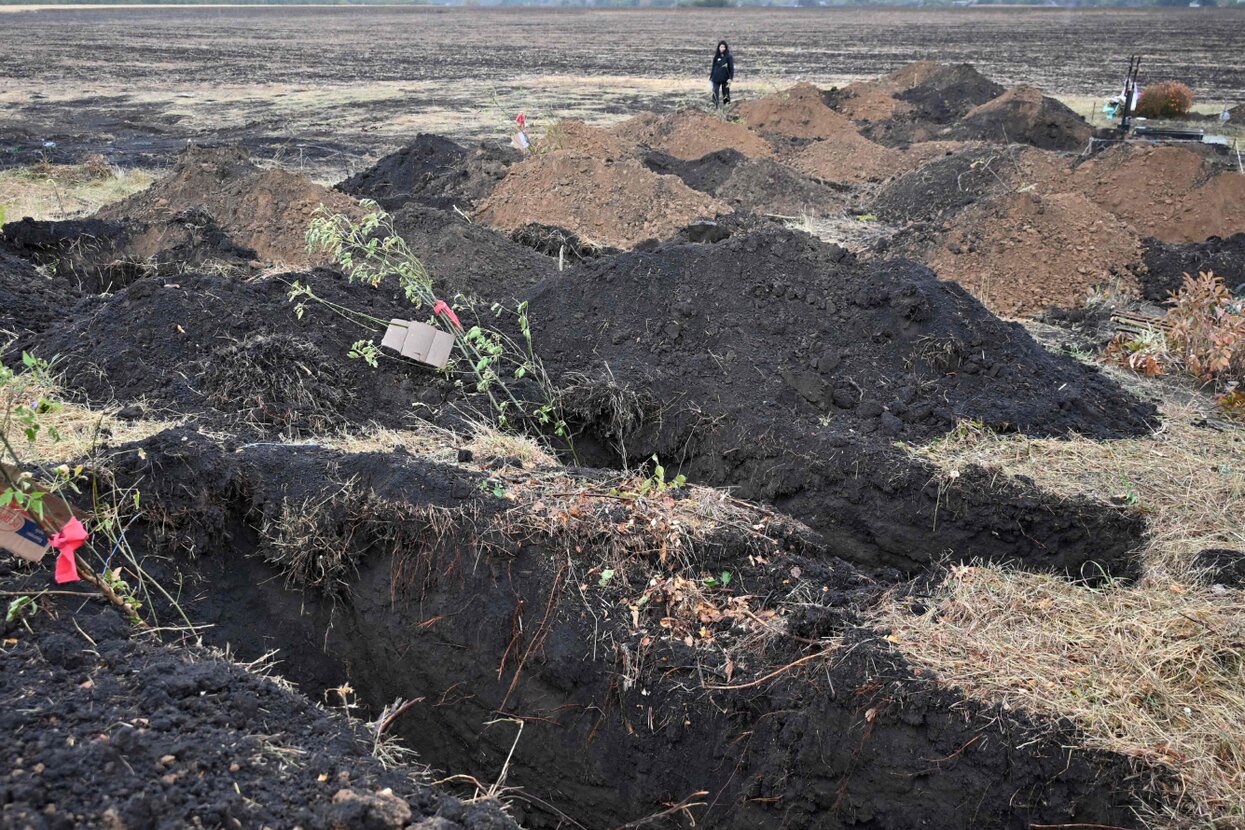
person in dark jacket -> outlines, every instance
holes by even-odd
[[[734,75],[734,62],[727,42],[723,40],[718,43],[713,60],[710,78],[712,85],[712,93],[715,106],[730,104],[730,93],[729,84]]]

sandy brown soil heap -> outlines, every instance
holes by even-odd
[[[1067,151],[1077,151],[1085,148],[1093,131],[1086,121],[1065,105],[1032,87],[1017,86],[967,112],[952,131],[956,138],[1030,144],[1043,149]]]
[[[738,110],[741,120],[750,129],[763,135],[775,134],[786,137],[824,139],[855,130],[849,118],[831,109],[827,104],[822,90],[810,83],[802,83],[781,92],[742,104]]]
[[[898,99],[878,81],[862,81],[849,84],[842,89],[837,104],[837,110],[854,121],[875,122],[884,121],[911,111],[911,105]]]
[[[256,167],[242,148],[191,149],[182,154],[172,172],[148,189],[98,211],[97,218],[133,220],[152,224],[163,223],[188,210],[203,207],[233,241],[254,250],[259,257],[272,262],[300,267],[312,264],[306,251],[304,233],[316,210],[321,203],[333,211],[362,214],[355,200],[317,184],[301,174],[280,170],[262,170]]]
[[[851,130],[842,133],[834,138],[812,143],[794,155],[789,162],[796,170],[821,180],[839,183],[858,183],[882,181],[899,171],[903,165],[903,157],[901,153],[876,143]]]
[[[559,151],[531,157],[515,167],[475,214],[484,222],[507,231],[535,222],[564,228],[589,241],[627,249],[649,239],[665,239],[692,222],[730,211],[723,203],[689,188],[678,177],[657,175],[635,160],[612,163]]]
[[[633,142],[617,136],[602,128],[589,125],[582,120],[574,119],[566,119],[553,124],[535,144],[534,150],[538,153],[557,151],[565,151],[606,161],[616,161],[633,157],[638,146]]]
[[[1087,161],[1076,169],[1071,186],[1130,224],[1141,236],[1153,236],[1165,242],[1200,242],[1212,236],[1226,237],[1245,230],[1245,175],[1227,170],[1217,171],[1204,155],[1190,148],[1171,146],[1118,145]]]
[[[956,281],[1001,316],[1033,314],[1052,307],[1076,307],[1083,304],[1090,289],[1102,283],[1116,283],[1126,291],[1137,292],[1138,286],[1129,269],[1140,265],[1142,248],[1139,238],[1122,222],[1081,195],[1068,193],[1049,196],[1013,192],[975,205],[958,217],[943,246],[932,253],[928,261],[942,279]]]
[[[686,160],[693,160],[723,149],[733,149],[751,157],[771,157],[774,153],[772,146],[763,138],[743,125],[703,112],[689,109],[665,116],[645,113],[618,124],[612,131],[615,136],[632,141]]]

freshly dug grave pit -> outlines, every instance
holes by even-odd
[[[277,169],[264,171],[255,166],[242,148],[191,148],[180,154],[172,171],[147,189],[101,209],[94,218],[162,227],[184,212],[203,209],[235,244],[254,250],[261,259],[294,267],[306,267],[317,261],[306,252],[305,232],[320,204],[335,212],[361,217],[361,209],[353,199],[322,187],[300,174]]]
[[[366,198],[377,202],[387,211],[392,212],[411,202],[447,210],[457,207],[468,211],[490,194],[512,164],[523,159],[520,151],[499,142],[483,142],[472,151],[444,137],[420,133],[411,144],[379,160],[370,168],[354,175],[337,185],[337,189],[358,198]]]
[[[1139,235],[1152,236],[1169,243],[1201,242],[1212,236],[1226,237],[1245,231],[1245,176],[1217,161],[1213,150],[1183,147],[1118,144],[1096,155],[1077,167],[1068,187],[1083,193],[1096,203],[1132,225]]]
[[[835,213],[845,208],[849,197],[848,189],[813,180],[784,164],[765,158],[749,159],[734,150],[721,150],[690,162],[652,150],[643,157],[643,164],[657,174],[678,176],[691,188],[716,197],[736,209],[759,214],[776,214],[790,216],[812,215],[819,216]]]
[[[810,546],[806,531],[782,518],[698,488],[628,497],[640,480],[575,469],[458,468],[391,453],[338,454],[307,447],[255,447],[224,455],[202,436],[165,434],[120,457],[119,482],[140,481],[149,522],[161,517],[165,531],[199,533],[208,514],[221,516],[214,540],[181,566],[199,588],[191,612],[212,625],[207,635],[247,658],[277,647],[289,678],[314,691],[349,683],[372,713],[397,698],[418,701],[393,727],[428,762],[490,783],[504,766],[517,820],[525,827],[648,825],[674,828],[687,822],[722,828],[969,826],[1024,828],[1033,823],[1100,823],[1133,827],[1130,810],[1152,800],[1131,760],[1098,752],[1069,752],[1067,727],[972,703],[917,678],[879,634],[858,628],[855,609],[886,586]]]
[[[144,277],[172,278],[198,268],[243,274],[251,271],[259,256],[255,251],[238,244],[226,234],[204,208],[196,208],[175,215],[161,224],[100,220],[35,221],[29,218],[4,226],[3,232],[16,249],[36,263],[52,266],[60,273],[72,278],[85,293],[104,293],[114,291]]]
[[[1088,123],[1067,106],[1032,87],[1017,86],[967,112],[953,127],[950,135],[956,139],[1028,144],[1042,149],[1061,151],[1080,151],[1086,148],[1094,130]]]
[[[531,249],[548,257],[557,259],[563,265],[576,263],[615,255],[622,252],[618,249],[585,241],[574,234],[564,229],[538,223],[529,223],[511,232],[509,237],[513,242]]]
[[[677,177],[656,175],[635,159],[612,163],[557,151],[534,156],[513,167],[491,196],[481,204],[475,214],[476,219],[509,232],[534,221],[563,228],[590,242],[629,249],[643,242],[668,238],[681,228],[700,219],[711,219],[730,210],[723,204],[689,188]]]
[[[763,135],[775,135],[792,138],[817,139],[834,138],[844,133],[856,133],[855,128],[849,118],[833,110],[827,103],[825,93],[812,83],[800,83],[790,88],[762,98],[741,104],[737,111],[742,123],[753,132]]]
[[[1054,307],[1073,308],[1084,305],[1092,289],[1108,285],[1115,293],[1136,296],[1141,289],[1133,272],[1141,266],[1142,243],[1127,225],[1078,194],[1039,195],[1032,193],[1010,193],[978,203],[959,215],[943,242],[924,259],[940,278],[956,282],[1001,316],[1033,315]]]
[[[685,160],[693,160],[721,150],[733,149],[749,157],[773,157],[773,147],[762,137],[745,126],[722,117],[697,110],[688,109],[662,116],[651,113],[645,113],[622,122],[610,130],[615,136]]]
[[[1211,272],[1222,277],[1226,286],[1239,296],[1245,296],[1245,233],[1238,233],[1226,238],[1212,237],[1201,243],[1170,244],[1154,238],[1144,239],[1143,267],[1135,270],[1144,298],[1154,302],[1165,302],[1183,286],[1185,275],[1196,276],[1203,272]]]
[[[338,273],[327,270],[247,281],[207,274],[185,275],[176,284],[144,279],[111,296],[91,298],[66,319],[34,338],[20,340],[10,348],[10,355],[26,350],[48,359],[60,358],[65,387],[95,403],[118,401],[184,413],[255,434],[310,434],[350,423],[399,425],[411,417],[415,404],[440,404],[442,383],[431,369],[386,356],[375,370],[347,356],[354,341],[380,337],[384,324],[363,325],[310,301],[300,319],[288,297],[292,281],[301,281],[326,300],[385,321],[393,317],[409,318],[413,309],[392,285],[377,289],[348,283]]]
[[[948,481],[896,451],[893,441],[933,441],[964,420],[981,421],[991,429],[1053,435],[1075,432],[1104,438],[1146,433],[1155,413],[1091,367],[1047,353],[1016,324],[1002,323],[957,285],[938,281],[930,270],[911,261],[860,262],[846,251],[795,232],[770,229],[709,246],[674,246],[585,266],[541,284],[531,295],[529,311],[538,353],[563,393],[563,410],[579,430],[575,445],[580,458],[598,466],[642,462],[655,454],[699,483],[737,488],[742,497],[764,501],[824,532],[839,553],[861,563],[912,569],[945,557],[1024,561],[1028,566],[1078,572],[1088,559],[1109,570],[1126,570],[1143,523],[1136,516],[1085,503],[1054,502],[1026,488],[1009,489],[971,471]]]
[[[393,228],[407,243],[413,253],[421,259],[439,290],[448,297],[458,294],[477,300],[510,304],[523,290],[557,271],[556,261],[487,227],[470,222],[456,213],[412,203],[398,210],[393,216]]]
[[[165,645],[152,635],[140,636],[116,609],[102,601],[45,594],[49,574],[15,569],[9,556],[0,559],[0,588],[38,597],[31,611],[3,624],[5,671],[0,674],[0,724],[9,758],[0,774],[0,825],[11,828],[130,827],[279,827],[450,830],[516,828],[496,802],[465,803],[416,780],[410,768],[387,769],[372,754],[374,736],[358,724],[332,714],[274,679],[263,677],[205,648]]]

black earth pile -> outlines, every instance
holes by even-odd
[[[55,265],[58,273],[72,276],[85,292],[99,293],[117,290],[142,277],[175,277],[194,269],[209,267],[218,270],[244,272],[259,258],[255,251],[233,241],[218,225],[206,209],[195,208],[184,211],[159,224],[94,219],[58,221],[36,221],[29,218],[4,226],[3,231],[15,249],[39,264]]]
[[[1093,130],[1085,120],[1064,104],[1031,87],[1014,87],[995,99],[973,109],[954,125],[950,135],[955,139],[1028,144],[1042,149],[1058,151],[1077,151],[1085,149]]]
[[[953,154],[896,177],[881,188],[871,202],[871,209],[883,221],[899,224],[942,221],[977,201],[1004,189],[1000,178],[1007,160],[991,149],[970,149]]]
[[[1205,583],[1239,589],[1245,589],[1245,551],[1226,549],[1205,549],[1198,553],[1193,563],[1194,569],[1203,571]]]
[[[1143,270],[1137,274],[1144,298],[1156,302],[1164,302],[1183,285],[1185,275],[1197,276],[1201,272],[1211,272],[1223,278],[1225,284],[1239,296],[1245,296],[1245,233],[1238,233],[1226,238],[1213,237],[1201,243],[1165,243],[1152,237],[1144,240]]]
[[[750,159],[732,148],[714,152],[695,160],[683,160],[658,151],[649,151],[642,160],[644,164],[659,175],[676,175],[693,189],[718,197],[738,210],[761,214],[796,216],[804,214],[824,215],[843,209],[850,188],[830,185],[804,176],[788,166],[766,158]]]
[[[379,160],[371,168],[349,177],[336,188],[355,197],[371,199],[390,213],[411,202],[449,210],[456,207],[468,212],[489,195],[506,173],[509,166],[523,158],[518,150],[497,142],[484,142],[472,151],[442,136],[419,134],[413,143]]]
[[[311,703],[307,698],[201,648],[167,646],[150,636],[139,636],[113,607],[95,600],[41,594],[33,611],[1,625],[5,639],[5,670],[0,675],[0,723],[8,758],[0,774],[0,826],[18,829],[185,827],[303,827],[309,830],[369,829],[494,830],[516,827],[495,803],[465,804],[384,766],[371,754],[372,738],[364,729]],[[15,573],[8,557],[0,561],[0,587],[37,594],[47,583],[46,573]]]
[[[458,294],[486,301],[510,302],[524,289],[557,272],[556,249],[548,256],[489,228],[470,222],[454,212],[412,203],[400,208],[393,216],[393,227],[426,266],[438,291],[448,298]]]
[[[260,433],[307,434],[335,425],[379,423],[397,427],[410,417],[415,403],[438,404],[442,401],[435,373],[409,362],[383,357],[377,370],[347,356],[356,341],[381,337],[385,323],[359,324],[309,300],[300,320],[287,296],[294,281],[301,281],[326,300],[386,322],[393,317],[410,318],[413,309],[390,283],[378,289],[348,283],[336,271],[320,270],[250,281],[205,274],[184,275],[177,283],[143,279],[110,296],[91,298],[70,317],[37,337],[15,343],[12,353],[25,349],[47,358],[59,356],[64,368],[63,383],[97,403],[146,399],[157,407]]]
[[[31,262],[16,253],[0,237],[0,331],[15,335],[40,332],[74,318],[76,306],[82,295],[76,287],[60,276],[35,267]]]
[[[970,64],[942,65],[918,84],[899,93],[895,97],[912,105],[911,118],[938,124],[947,124],[964,116],[972,109],[1004,93],[1003,86],[985,77]]]
[[[1141,530],[1141,520],[1085,503],[1051,502],[1031,488],[996,481],[977,470],[949,480],[893,448],[894,441],[932,441],[968,419],[995,430],[1045,435],[1079,434],[1104,438],[1147,433],[1155,413],[1091,367],[1046,353],[1018,324],[1001,322],[955,284],[939,282],[930,270],[911,261],[860,262],[846,251],[799,233],[770,229],[711,246],[689,245],[623,255],[606,264],[585,266],[536,288],[529,303],[536,346],[556,382],[567,388],[563,402],[582,432],[575,445],[580,458],[600,466],[645,460],[654,454],[700,483],[734,487],[742,497],[764,501],[826,533],[835,549],[857,562],[913,569],[943,556],[1019,559],[1034,567],[1077,571],[1091,559],[1110,570],[1125,567]]]
[[[515,818],[525,827],[616,827],[635,821],[660,829],[684,826],[678,814],[657,815],[690,797],[698,823],[719,828],[977,826],[1008,828],[1076,822],[1127,826],[1144,790],[1129,759],[1095,752],[1066,753],[1064,728],[1035,724],[1014,712],[987,708],[917,678],[879,634],[857,627],[856,608],[888,587],[817,547],[808,532],[784,519],[756,514],[763,532],[729,522],[667,559],[647,534],[658,524],[663,498],[582,499],[574,504],[580,519],[546,534],[531,531],[554,504],[496,498],[494,484],[517,490],[548,471],[501,468],[487,459],[446,466],[398,453],[343,454],[315,448],[255,446],[225,453],[209,438],[182,430],[163,434],[115,455],[118,484],[140,486],[146,518],[174,537],[217,527],[196,558],[181,560],[197,590],[191,611],[245,659],[278,647],[286,673],[303,688],[318,690],[349,682],[371,713],[400,696],[421,701],[393,727],[411,747],[453,771],[490,783],[508,762],[507,786],[516,787]],[[586,490],[608,491],[616,476],[571,468]],[[728,569],[732,575],[696,597],[680,598]],[[524,721],[517,745],[514,722],[498,723],[498,713]]]

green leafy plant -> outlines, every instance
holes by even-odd
[[[13,599],[9,603],[6,611],[5,624],[11,624],[20,618],[25,615],[33,614],[37,609],[34,595],[24,595]]]
[[[685,475],[680,474],[671,479],[666,479],[666,469],[659,461],[658,456],[654,454],[651,458],[653,465],[653,471],[651,475],[640,481],[638,485],[634,490],[626,491],[611,491],[621,495],[637,497],[648,497],[664,495],[670,491],[684,487],[687,480]]]
[[[495,303],[491,308],[496,319],[507,313],[514,315],[522,339],[518,344],[501,332],[478,324],[464,328],[448,318],[451,310],[437,296],[430,273],[393,227],[392,218],[374,202],[365,200],[361,203],[367,212],[360,220],[320,208],[305,234],[309,250],[328,254],[350,281],[376,287],[388,278],[396,279],[405,298],[416,308],[434,311],[428,322],[453,334],[458,358],[447,370],[467,375],[474,390],[487,396],[501,428],[523,430],[542,435],[551,432],[570,444],[570,431],[560,412],[557,395],[534,349],[527,304],[522,303],[513,311]],[[333,311],[369,329],[384,325],[388,322],[325,300],[299,281],[293,283],[289,296],[300,319],[309,301],[323,303]],[[353,344],[348,355],[376,367],[382,354],[372,339],[360,339]],[[516,394],[513,384],[518,381],[532,382],[540,393],[540,400],[531,400]]]

